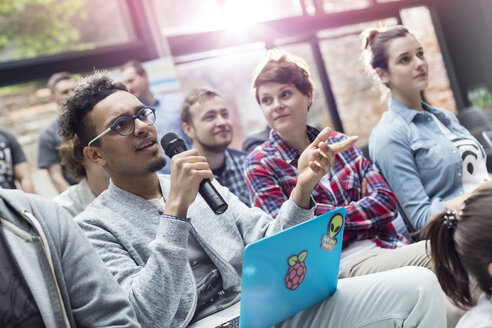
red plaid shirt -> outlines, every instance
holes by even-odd
[[[359,148],[353,146],[345,151],[336,155],[333,167],[328,174],[331,190],[319,182],[311,193],[317,205],[315,215],[321,215],[343,205],[347,211],[343,241],[343,248],[358,240],[370,239],[382,248],[394,248],[410,243],[405,238],[397,233],[392,224],[392,220],[396,217],[396,198],[383,179],[374,169],[371,164],[363,155]],[[281,206],[290,196],[291,192],[297,184],[297,161],[301,152],[292,147],[282,140],[276,132],[272,131],[269,140],[249,154],[245,162],[245,169],[246,181],[250,191],[250,196],[256,206],[261,208],[275,218]],[[327,141],[331,145],[348,137],[338,132],[332,132]],[[308,126],[308,137],[312,142],[320,131]],[[366,197],[361,197],[361,186],[364,178],[367,182]]]

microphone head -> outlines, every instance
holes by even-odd
[[[165,152],[168,157],[170,158],[176,154],[177,154],[186,150],[186,146],[184,142],[179,136],[174,133],[170,132],[163,136],[161,140],[161,145]]]

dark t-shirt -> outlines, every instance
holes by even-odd
[[[46,168],[54,164],[59,164],[61,161],[58,150],[58,147],[62,144],[62,140],[58,133],[59,125],[57,121],[54,121],[42,131],[39,138],[38,153],[38,168]],[[70,176],[69,172],[62,165],[63,174],[64,178],[69,184],[73,185],[78,183],[77,180]]]
[[[7,189],[16,189],[15,180],[14,169],[14,165],[27,161],[25,155],[21,147],[14,136],[6,131],[0,129],[0,187]]]
[[[38,308],[28,287],[16,263],[13,259],[8,249],[2,232],[0,230],[0,322],[0,327],[6,328],[15,327],[45,327]]]

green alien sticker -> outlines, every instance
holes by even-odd
[[[321,245],[321,249],[331,252],[336,245],[338,241],[336,237],[340,232],[342,228],[343,224],[343,216],[337,212],[330,220],[328,224],[328,234],[324,234],[322,238]]]

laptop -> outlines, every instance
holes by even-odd
[[[245,249],[243,258],[241,298],[240,303],[195,323],[189,327],[268,327],[278,323],[292,316],[306,308],[332,295],[337,289],[338,276],[345,218],[345,208],[339,208],[271,236],[262,239],[249,245]],[[240,312],[239,319],[236,315]]]

